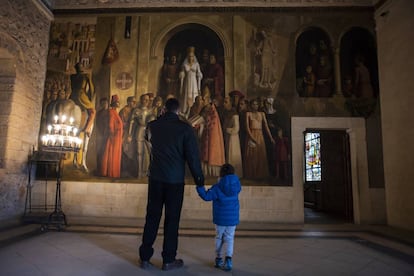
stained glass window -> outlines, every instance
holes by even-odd
[[[306,174],[306,181],[321,181],[321,172],[320,149],[320,133],[310,132],[305,134],[305,158],[306,168],[305,166]]]

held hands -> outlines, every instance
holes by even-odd
[[[205,183],[204,185],[204,181],[196,183],[196,186],[199,187],[204,187]]]

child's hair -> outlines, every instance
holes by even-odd
[[[230,174],[234,174],[235,171],[233,166],[231,164],[225,163],[227,164],[222,165],[220,171],[220,177],[222,177]]]

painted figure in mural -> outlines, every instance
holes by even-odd
[[[283,135],[283,130],[280,128],[277,133],[278,133],[276,138],[275,141],[275,174],[276,178],[286,179],[289,177],[288,174],[288,163],[290,159],[290,149],[289,142],[288,138]]]
[[[218,113],[214,104],[212,103],[208,89],[206,89],[203,93],[204,106],[201,112],[201,116],[204,120],[204,126],[200,141],[201,154],[201,158],[203,171],[205,175],[214,176],[219,176],[220,167],[224,164],[225,160],[224,143],[223,134],[221,125]]]
[[[330,51],[328,45],[328,44],[325,40],[321,39],[320,41],[319,39],[319,60],[321,56],[326,58],[326,63],[327,67],[333,68],[332,67],[330,56]]]
[[[86,110],[87,114],[87,118],[84,129],[85,135],[90,136],[92,131],[94,122],[95,114],[95,108],[93,103],[95,96],[95,92],[93,83],[89,75],[83,72],[81,63],[76,63],[75,67],[76,73],[70,76],[72,92],[69,98],[74,101],[77,105],[81,107],[82,111]]]
[[[100,99],[99,104],[99,108],[96,115],[96,157],[97,165],[96,174],[100,177],[103,170],[103,157],[105,150],[106,146],[106,142],[108,138],[109,114],[109,100],[105,97]]]
[[[318,72],[317,70],[316,77],[317,77],[315,89],[315,95],[319,97],[329,97],[332,93],[332,68],[328,63],[328,57],[326,56],[320,56],[319,61]]]
[[[148,104],[148,108],[150,109],[152,108],[155,97],[155,94],[151,92],[149,92],[145,94],[148,95],[148,100],[149,98]]]
[[[246,150],[245,157],[245,168],[244,175],[246,178],[250,178],[263,179],[269,176],[266,148],[263,136],[265,132],[268,136],[272,144],[276,143],[275,142],[270,132],[264,112],[258,112],[259,104],[258,99],[253,99],[250,103],[251,110],[246,113],[246,127],[247,133],[245,149]]]
[[[200,68],[203,75],[203,76],[207,74],[207,67],[208,67],[210,63],[210,58],[209,60],[210,55],[210,51],[207,49],[203,49],[202,58],[201,62],[200,63]]]
[[[239,129],[240,131],[239,122],[239,116],[232,104],[231,98],[227,96],[224,99],[224,104],[225,114],[223,128],[226,163],[229,163],[233,165],[236,173],[239,177],[243,177],[243,171],[241,149],[240,144]]]
[[[199,115],[203,107],[204,107],[204,103],[203,98],[201,95],[198,95],[195,99],[195,101],[193,105],[191,106],[189,114],[189,120],[195,116]]]
[[[370,73],[368,69],[365,65],[364,62],[364,58],[361,56],[356,56],[354,62],[355,60],[354,75],[354,93],[356,97],[361,98],[371,98],[374,96],[373,87],[372,88]]]
[[[237,109],[238,109],[239,103],[240,100],[246,96],[240,91],[238,90],[234,90],[230,92],[229,95],[231,97],[232,105]]]
[[[343,90],[343,95],[346,97],[351,97],[353,94],[354,93],[353,88],[352,77],[350,75],[346,75],[344,78],[343,83],[343,87],[342,92]]]
[[[88,151],[90,136],[93,130],[95,116],[96,114],[94,103],[95,95],[95,91],[93,83],[90,76],[83,72],[83,66],[78,62],[75,66],[76,74],[72,74],[70,77],[71,88],[72,90],[70,97],[74,102],[80,108],[82,112],[86,112],[86,123],[80,130],[84,133],[83,138],[81,160],[81,166],[85,172],[89,172],[89,170],[86,163]],[[76,167],[78,167],[78,153],[75,153],[73,162]]]
[[[132,113],[128,134],[129,134],[128,139],[131,143],[133,137],[136,144],[136,154],[138,170],[137,173],[138,178],[146,177],[149,163],[149,151],[147,143],[145,140],[145,129],[149,118],[151,118],[151,111],[149,107],[149,94],[144,94],[140,96],[140,101],[139,106],[134,109]]]
[[[182,112],[187,113],[188,112],[195,99],[196,95],[200,95],[201,85],[201,81],[203,77],[199,64],[195,55],[195,48],[190,46],[187,50],[187,56],[184,61],[182,65],[181,71],[179,75],[180,81],[180,95],[182,99],[183,105]]]
[[[313,97],[314,95],[315,85],[316,81],[316,77],[313,71],[313,69],[311,65],[307,65],[305,75],[303,80],[304,84],[304,96],[309,97]]]
[[[260,30],[258,34],[257,44],[256,49],[256,54],[258,58],[259,63],[258,70],[260,77],[259,81],[258,86],[264,88],[273,88],[275,85],[274,66],[273,62],[276,52],[276,51],[273,45],[272,39],[269,35],[265,30]]]
[[[161,96],[165,97],[166,95],[171,94],[177,96],[178,96],[179,86],[179,74],[180,70],[179,65],[177,62],[177,56],[174,52],[170,54],[169,59],[164,65],[162,69],[162,76],[164,83],[164,88]]]
[[[188,121],[193,128],[196,135],[198,144],[201,152],[201,140],[205,125],[205,121],[201,113],[201,112],[204,107],[204,100],[202,96],[198,95],[195,100],[194,104],[191,106],[190,111],[188,117]]]
[[[46,125],[49,124],[51,124],[54,117],[55,107],[56,102],[58,99],[58,97],[59,93],[57,89],[54,89],[52,88],[50,99],[47,105],[46,104],[45,115],[45,119]]]
[[[277,111],[274,107],[274,98],[270,97],[268,97],[264,99],[264,112],[272,138],[275,139],[277,136],[277,131],[280,127],[278,120],[278,116]],[[269,171],[272,176],[276,175],[275,174],[275,170],[274,145],[271,141],[268,136],[264,136],[266,147]]]
[[[318,68],[319,64],[319,58],[318,51],[317,47],[315,43],[311,43],[309,46],[309,51],[305,68],[306,71],[306,66],[311,66],[312,70],[314,71]]]
[[[203,83],[202,87],[208,86],[212,99],[224,98],[224,74],[222,66],[218,63],[217,62],[215,54],[210,54],[209,59],[209,63],[206,69],[205,75],[203,71]]]
[[[126,176],[132,176],[136,175],[136,167],[137,169],[136,160],[136,151],[135,144],[128,141],[129,127],[131,122],[132,112],[136,106],[137,102],[135,96],[128,96],[127,99],[127,104],[120,110],[119,114],[122,120],[123,124],[123,132],[122,155],[122,159],[121,166],[122,174]]]
[[[157,95],[154,99],[152,107],[152,112],[154,117],[157,118],[160,116],[161,116],[163,109],[163,102],[162,97],[158,96]]]
[[[244,173],[245,161],[245,143],[247,134],[246,125],[246,113],[248,112],[249,102],[246,98],[242,97],[238,102],[237,108],[236,109],[238,113],[239,117],[239,125],[240,129],[239,130],[239,134],[241,150],[243,167],[243,171]]]
[[[102,168],[101,175],[106,177],[119,178],[121,175],[121,167],[122,149],[123,123],[117,111],[120,105],[119,99],[118,95],[112,95],[111,100],[108,118],[108,134],[104,153],[102,159]]]

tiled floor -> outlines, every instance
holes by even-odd
[[[165,272],[160,270],[162,262],[161,255],[162,235],[159,235],[155,245],[155,252],[152,262],[156,266],[144,271],[138,267],[137,251],[142,231],[142,221],[95,221],[93,226],[85,224],[83,218],[71,219],[66,231],[58,232],[53,230],[10,242],[0,243],[0,275],[148,275],[206,275],[214,273],[220,275],[368,275],[381,276],[414,275],[414,235],[410,232],[384,227],[362,227],[350,224],[319,224],[289,225],[255,224],[242,223],[237,230],[233,260],[234,268],[232,272],[224,272],[213,267],[214,253],[214,232],[211,222],[195,221],[183,221],[180,230],[178,257],[184,259],[185,265],[182,269]],[[5,235],[7,231],[2,231],[0,234]]]

